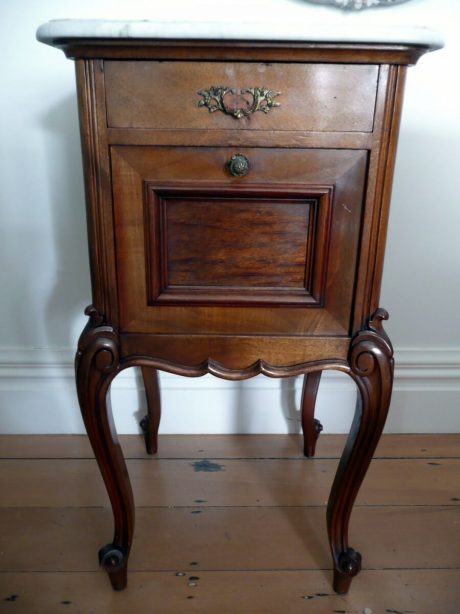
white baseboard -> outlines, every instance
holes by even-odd
[[[185,378],[161,373],[162,409],[161,433],[277,433],[298,432],[300,427],[299,405],[302,379],[274,380],[261,376],[241,382],[229,382],[208,376],[201,378]],[[0,434],[83,433],[84,429],[76,398],[73,367],[73,351],[66,349],[1,348],[0,353]],[[396,433],[421,432],[460,432],[460,349],[428,348],[401,348],[396,350],[396,367],[393,400],[385,431]],[[354,410],[355,386],[344,374],[330,372],[323,375],[317,405],[317,415],[324,426],[324,433],[348,432]],[[112,387],[112,404],[119,433],[139,433],[138,421],[145,414],[145,403],[139,374],[132,369],[119,374]]]

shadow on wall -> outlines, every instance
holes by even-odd
[[[57,276],[47,304],[45,325],[49,347],[75,347],[74,322],[78,316],[82,316],[85,306],[91,302],[90,279],[87,244],[85,202],[78,122],[77,100],[75,95],[64,99],[60,104],[50,109],[42,118],[42,128],[47,137],[45,147],[45,156],[50,198],[50,215],[52,222]]]
[[[264,394],[258,394],[258,389],[245,387],[245,381],[235,382],[236,392],[234,405],[233,432],[238,433],[253,433],[255,429],[253,425],[261,422],[261,415],[270,408],[262,406],[261,404],[269,406],[278,404],[281,413],[286,423],[286,432],[290,434],[298,434],[300,430],[300,408],[296,406],[295,391],[295,378],[284,378],[276,380],[279,387],[277,391],[268,381],[266,376],[258,376],[260,388],[264,388],[264,383],[268,383]]]
[[[457,320],[457,306],[460,299],[460,261],[458,257],[458,230],[460,223],[460,209],[458,205],[458,195],[460,188],[460,174],[452,172],[453,166],[445,161],[457,159],[458,141],[454,126],[451,135],[426,126],[406,127],[402,126],[396,163],[382,290],[382,304],[391,312],[386,328],[396,346],[414,347],[432,344],[438,347],[456,345],[460,342],[460,328],[441,324]],[[426,326],[435,319],[438,326]],[[438,319],[441,312],[442,322]]]
[[[188,390],[173,386],[176,393],[174,402],[179,404],[184,415],[185,423],[178,421],[174,426],[174,432],[180,433],[189,432],[190,424],[189,412],[196,408],[197,402],[206,404],[202,408],[208,413],[212,424],[220,424],[217,428],[219,433],[223,427],[226,432],[236,434],[272,433],[286,432],[290,434],[300,434],[300,395],[296,400],[296,382],[299,378],[290,378],[275,380],[259,375],[254,380],[230,381],[221,380],[222,390],[205,384],[201,392],[201,401],[197,401],[196,394],[191,402]],[[137,425],[147,413],[147,406],[141,371],[137,368],[133,368],[137,391],[136,401],[130,409]],[[177,410],[171,406],[171,377],[183,378],[169,375],[165,391],[160,385],[163,420],[168,422],[167,433],[171,432],[171,422],[167,420],[169,410]],[[209,433],[209,424],[201,424],[204,433]],[[118,408],[123,411],[117,400],[114,413],[118,415]],[[279,430],[284,418],[287,428]],[[162,422],[160,422],[159,434],[164,433]],[[197,429],[193,428],[194,433],[200,433],[200,424]],[[277,413],[282,415],[281,421],[275,417]],[[201,420],[204,413],[199,412]]]

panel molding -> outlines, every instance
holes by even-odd
[[[268,191],[266,187],[251,183],[238,187],[201,181],[199,186],[184,182],[168,185],[150,181],[144,181],[144,203],[147,232],[146,241],[146,263],[148,304],[181,305],[195,304],[208,305],[296,305],[322,307],[324,302],[332,205],[333,186],[319,186],[313,185],[273,187]],[[200,206],[202,199],[219,205],[220,200],[225,201],[229,218],[232,213],[232,200],[235,207],[245,203],[249,208],[260,206],[304,205],[308,207],[302,286],[272,284],[260,285],[239,284],[170,283],[170,251],[168,225],[168,204],[178,203],[182,199],[189,201],[189,207]],[[206,254],[206,262],[212,262],[213,252]],[[194,257],[188,252],[187,261]]]

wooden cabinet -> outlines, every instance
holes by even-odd
[[[353,426],[330,495],[327,516],[336,591],[343,594],[360,568],[361,556],[348,545],[348,525],[352,506],[383,428],[391,396],[393,372],[393,348],[381,325],[388,313],[378,307],[392,175],[406,66],[428,50],[429,44],[233,41],[144,39],[67,36],[63,34],[44,41],[61,47],[76,64],[86,188],[93,296],[88,323],[80,338],[76,361],[78,393],[85,424],[113,506],[115,525],[114,541],[100,551],[100,560],[116,589],[125,588],[134,521],[134,507],[129,479],[105,398],[111,382],[123,368],[142,366],[150,413],[143,423],[148,452],[156,451],[160,409],[157,369],[192,377],[209,373],[235,381],[261,373],[273,377],[304,375],[302,414],[306,456],[312,456],[321,425],[314,419],[315,400],[322,370],[337,369],[350,375],[357,384],[359,401]]]

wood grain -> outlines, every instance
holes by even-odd
[[[319,459],[272,459],[242,461],[233,459],[167,460],[147,457],[143,460],[129,460],[127,464],[137,506],[196,506],[196,500],[205,500],[204,506],[228,506],[279,505],[284,506],[325,505],[337,464],[337,460]],[[1,506],[29,507],[46,505],[50,507],[73,506],[96,506],[107,505],[108,501],[95,461],[75,459],[65,463],[57,463],[52,460],[5,460],[0,464],[0,486],[2,493]],[[376,459],[372,464],[357,500],[357,505],[399,505],[457,505],[460,492],[458,481],[460,459],[409,459],[400,464],[395,474],[393,461]],[[216,464],[215,471],[206,471],[206,465],[200,466],[203,460]],[[56,488],[56,483],[67,484],[66,489]]]
[[[120,297],[120,332],[168,334],[236,335],[311,335],[346,336],[349,331],[355,277],[367,155],[366,151],[243,148],[238,152],[250,159],[251,169],[246,177],[232,178],[226,169],[227,161],[235,152],[232,148],[190,147],[113,147],[111,153],[113,174],[115,229],[117,248],[118,285]],[[333,188],[330,217],[328,213],[329,199],[321,199],[315,235],[317,246],[313,251],[313,291],[325,287],[320,304],[279,309],[279,305],[258,306],[256,310],[232,306],[231,285],[228,292],[220,291],[223,306],[208,304],[196,307],[192,301],[182,306],[156,308],[150,304],[146,280],[159,275],[159,266],[151,264],[158,261],[160,238],[144,230],[146,216],[150,227],[160,224],[159,213],[152,212],[147,216],[145,183],[151,191],[171,193],[175,190],[202,191],[233,199],[227,206],[238,207],[238,199],[245,203],[251,194],[262,191],[270,198],[289,201],[289,195],[307,199]],[[190,229],[182,229],[179,234],[184,249],[179,254],[182,263],[197,257],[194,251],[188,252]],[[265,273],[254,252],[251,271],[246,270],[248,257],[235,287],[236,291],[241,288],[241,276],[245,274],[249,282],[254,278],[249,274],[256,266],[260,276]],[[222,223],[217,237],[215,228],[208,241],[200,231],[205,248],[222,238]],[[236,245],[243,240],[244,224],[232,233],[225,231]],[[276,233],[276,226],[264,215],[257,222],[261,229],[272,228],[271,233]],[[213,259],[213,251],[208,249],[207,258]],[[155,289],[163,284],[154,281],[152,285]],[[203,266],[204,256],[199,259]]]
[[[240,369],[244,378],[260,374],[257,365],[261,358],[269,365],[276,367],[285,365],[286,369],[282,377],[297,375],[289,369],[298,370],[298,374],[307,371],[307,362],[311,362],[310,367],[314,367],[314,361],[330,361],[331,355],[335,358],[332,362],[337,369],[346,368],[349,342],[348,338],[291,336],[282,335],[269,337],[260,335],[234,336],[228,335],[187,335],[167,334],[163,335],[126,333],[120,336],[121,349],[123,356],[152,356],[171,364],[155,365],[160,369],[180,375],[193,375],[199,365],[206,363],[209,359],[221,365],[222,370],[234,370],[233,379],[238,380]],[[174,307],[183,315],[190,316],[190,312],[179,307]],[[128,366],[135,366],[136,358],[133,363]],[[233,308],[239,311],[243,308]],[[232,377],[230,372],[228,378]]]
[[[55,573],[43,573],[1,574],[0,579],[3,598],[2,606],[5,613],[38,614],[60,614],[68,610],[80,614],[125,614],[131,612],[146,614],[210,613],[233,614],[240,612],[255,614],[278,614],[283,611],[292,614],[304,614],[307,610],[316,614],[346,613],[363,613],[366,607],[376,614],[410,613],[423,614],[458,614],[458,603],[460,599],[460,570],[425,570],[363,571],[354,584],[353,590],[348,596],[339,596],[331,593],[329,580],[324,571],[201,572],[195,586],[189,586],[191,573],[179,578],[173,572],[131,572],[127,591],[114,594],[108,589],[107,580],[100,572],[63,574]]]
[[[112,322],[118,322],[118,312],[115,263],[115,255],[110,170],[110,159],[108,147],[106,126],[107,122],[104,89],[104,78],[101,69],[101,62],[80,60],[75,64],[83,167],[85,184],[86,209],[92,292],[92,300],[97,309]]]
[[[217,129],[212,131],[195,129],[192,134],[187,130],[136,129],[136,130],[108,128],[107,133],[108,143],[115,145],[148,146],[159,146],[163,145],[176,146],[184,146],[192,144],[196,146],[266,147],[272,147],[329,148],[365,150],[373,147],[379,139],[379,135],[375,133],[359,132],[344,133],[308,131],[303,130],[293,131],[247,131],[223,130]]]
[[[134,571],[153,571],[256,570],[331,569],[331,563],[323,507],[221,507],[207,508],[198,503],[195,508],[137,508],[136,529],[129,566]],[[0,571],[50,571],[73,572],[99,570],[95,554],[104,535],[109,536],[110,512],[109,508],[0,508]],[[358,507],[354,511],[351,529],[353,540],[366,555],[364,565],[365,569],[440,568],[460,568],[460,552],[458,548],[445,547],[456,533],[460,517],[460,507],[432,506],[404,507]]]
[[[332,189],[314,187],[306,192],[305,188],[290,186],[286,189],[252,189],[246,186],[243,191],[239,185],[205,185],[201,182],[187,187],[157,185],[149,180],[145,185],[145,207],[147,211],[145,248],[148,301],[150,306],[158,304],[184,305],[193,304],[232,306],[236,304],[257,305],[323,305],[332,203]]]
[[[253,458],[303,458],[303,440],[301,435],[286,435],[190,435],[159,435],[160,444],[156,457],[160,459],[192,459],[209,458],[218,459]],[[85,459],[94,457],[86,435],[0,435],[0,458],[18,459],[41,458],[69,459],[74,458]],[[457,458],[460,454],[460,434],[383,434],[373,458],[386,459],[396,459],[417,458],[438,459]],[[346,435],[322,434],[318,441],[315,454],[315,458],[339,458],[344,447]],[[143,438],[138,435],[121,435],[119,438],[126,458],[145,458],[145,448]]]
[[[92,58],[154,60],[182,59],[191,60],[223,60],[248,61],[248,51],[253,61],[317,62],[337,63],[339,54],[341,62],[363,64],[363,59],[372,64],[415,64],[421,56],[431,49],[426,46],[395,44],[339,44],[284,41],[267,42],[259,41],[194,40],[192,45],[189,40],[145,40],[141,42],[135,39],[118,40],[116,45],[113,41],[84,39],[84,44],[80,41],[61,39],[52,43],[62,49],[69,58]]]
[[[105,61],[104,65],[108,119],[108,127],[123,128],[273,130],[307,130],[348,132],[357,131],[372,132],[378,72],[378,66],[333,64],[252,63],[205,62]],[[199,107],[198,102],[203,98],[197,93],[213,86],[226,86],[239,91],[245,88],[264,87],[281,93],[276,99],[280,105],[266,114],[258,111],[249,117],[238,120],[221,112],[210,113],[206,107]],[[223,102],[228,105],[245,105],[241,99],[251,100],[250,94],[233,95],[229,92]]]

